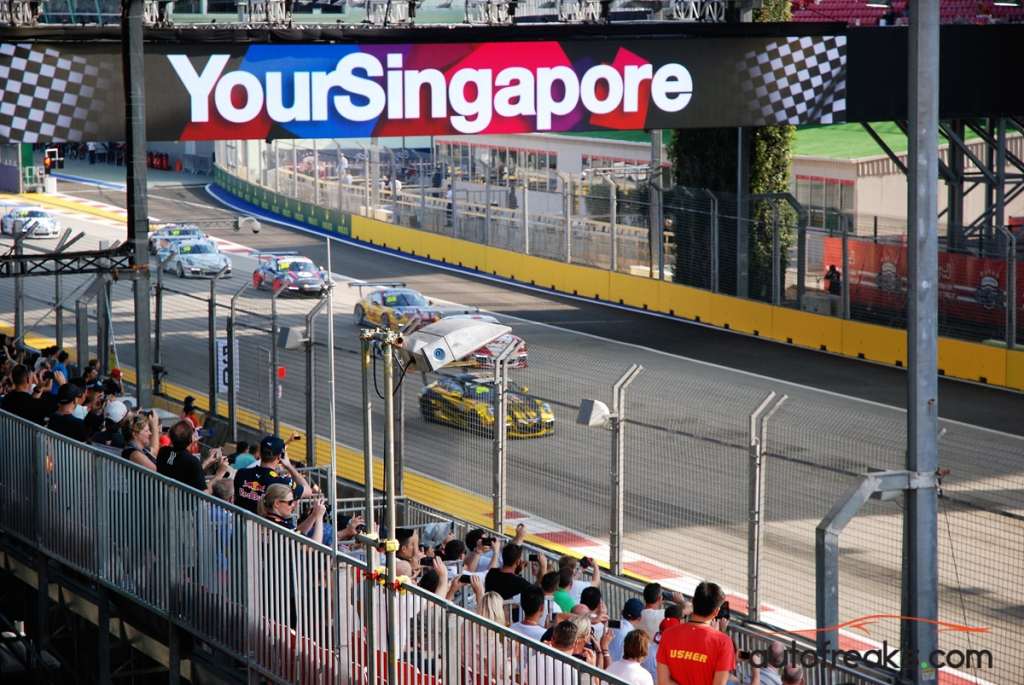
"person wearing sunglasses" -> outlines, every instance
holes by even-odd
[[[321,499],[316,500],[305,519],[297,524],[295,515],[297,504],[294,492],[290,486],[280,483],[275,483],[268,487],[258,503],[257,513],[261,516],[290,530],[299,530],[304,532],[309,538],[318,543],[322,542],[323,530],[323,520],[326,509]]]

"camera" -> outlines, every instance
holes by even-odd
[[[588,569],[592,567],[592,561],[587,557],[581,557],[579,563],[580,569]]]
[[[432,568],[435,556],[423,556],[420,561],[421,567],[428,568]]]
[[[720,619],[731,620],[731,614],[728,600],[723,603],[718,612],[716,618]]]
[[[539,555],[535,553],[530,553],[528,559],[531,562],[539,562]]]
[[[486,547],[493,547],[495,542],[496,538],[492,536],[487,536],[489,537],[484,537],[480,538],[482,545]]]
[[[468,584],[471,582],[471,578],[470,574],[465,574],[460,575],[459,579],[458,579],[460,583]]]
[[[619,629],[621,626],[621,621],[616,619],[609,619],[607,624],[609,629]]]

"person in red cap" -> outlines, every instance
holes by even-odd
[[[193,426],[194,434],[194,439],[188,450],[194,454],[200,454],[201,448],[199,443],[200,437],[199,431],[201,424],[195,404],[195,399],[192,395],[185,396],[181,418],[187,421]]]
[[[693,596],[693,612],[688,621],[666,628],[662,634],[657,653],[658,685],[725,685],[736,664],[735,650],[732,641],[725,632],[727,619],[718,617],[720,610],[725,602],[725,595],[717,584],[702,581],[697,587]]]

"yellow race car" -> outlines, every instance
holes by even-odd
[[[421,392],[419,401],[421,413],[425,420],[453,426],[488,436],[493,436],[495,417],[493,412],[494,398],[493,385],[483,379],[467,373],[455,375],[441,375],[438,380],[426,386]],[[507,436],[513,438],[525,438],[553,435],[555,418],[551,406],[546,402],[526,394],[527,388],[510,382],[507,399]]]
[[[356,325],[374,325],[386,328],[400,329],[414,319],[419,320],[418,327],[440,320],[442,314],[432,303],[416,290],[402,287],[388,287],[374,290],[366,294],[354,307],[353,318]]]

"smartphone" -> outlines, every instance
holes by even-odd
[[[468,574],[463,574],[459,576],[459,582],[466,584],[469,584],[471,581],[471,576]]]
[[[591,568],[592,564],[589,558],[583,556],[579,561],[579,566],[583,569],[587,569]]]
[[[356,531],[356,532],[360,534],[365,533],[366,529],[366,525],[365,524],[361,524],[357,526]]]
[[[530,562],[539,562],[539,555],[535,553],[531,553],[528,558]]]
[[[609,619],[607,624],[609,629],[621,629],[621,620]]]
[[[670,590],[662,590],[662,596],[663,600],[673,602],[675,601],[674,596],[674,592]]]
[[[738,658],[745,661],[751,659],[751,652],[743,650],[739,650],[737,654]]]
[[[728,600],[722,604],[722,605],[717,614],[716,618],[729,620],[731,617],[729,604]]]
[[[421,567],[433,568],[434,556],[425,556],[421,558]]]

